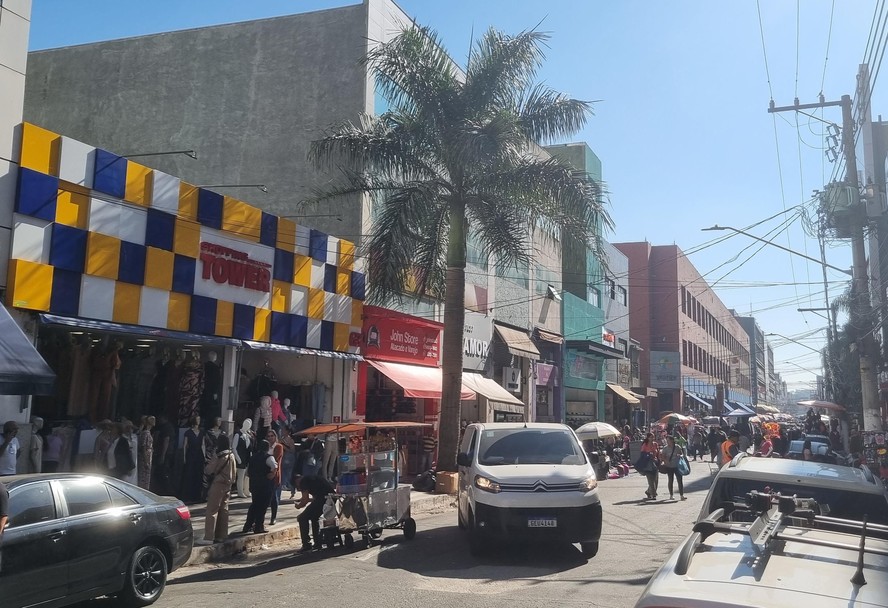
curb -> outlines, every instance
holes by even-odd
[[[205,546],[194,546],[189,559],[182,567],[186,567],[209,563],[223,562],[241,553],[255,551],[272,545],[296,541],[301,537],[297,523],[279,529],[260,534],[249,534],[235,533],[223,542]],[[456,495],[428,494],[411,501],[411,516],[434,513],[456,507]]]

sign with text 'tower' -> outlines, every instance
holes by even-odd
[[[194,294],[236,303],[265,308],[270,308],[271,286],[274,252],[273,248],[229,237],[216,230],[201,227],[200,253],[195,273]]]

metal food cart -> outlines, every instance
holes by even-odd
[[[426,423],[398,422],[321,424],[301,431],[299,435],[349,436],[345,453],[338,456],[338,481],[335,494],[329,496],[324,515],[324,544],[331,548],[337,542],[347,547],[354,546],[354,535],[359,534],[368,546],[382,534],[383,529],[402,529],[405,539],[411,540],[416,534],[416,523],[410,512],[410,485],[399,485],[401,455],[396,435],[400,429],[432,426]]]

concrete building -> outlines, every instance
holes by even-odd
[[[639,361],[642,381],[657,391],[651,410],[653,415],[669,411],[714,411],[717,415],[723,407],[727,410],[751,404],[749,338],[739,323],[711,289],[682,251],[675,245],[654,246],[647,242],[615,243],[616,248],[629,258],[630,333],[640,344],[642,349]]]
[[[25,120],[130,157],[140,154],[139,161],[196,185],[208,185],[271,213],[311,228],[353,240],[359,249],[354,266],[363,270],[361,247],[371,229],[372,207],[370,199],[355,197],[317,204],[303,204],[336,177],[316,170],[307,159],[311,141],[321,138],[330,126],[359,119],[362,114],[381,114],[389,107],[362,61],[373,44],[390,39],[412,19],[391,0],[366,0],[359,4],[308,13],[34,52],[27,58],[31,74],[25,90]],[[538,338],[548,334],[560,341],[560,312],[535,291],[541,283],[561,289],[561,250],[539,234],[527,236],[536,253],[535,265],[495,272],[496,264],[469,248],[467,308],[475,313],[472,340],[484,338],[489,346],[485,361],[471,363],[475,370],[503,384],[528,406],[522,415],[534,417],[537,402],[536,363],[560,367],[560,344]],[[406,299],[396,307],[406,313],[440,321],[442,312],[438,303]],[[542,388],[549,403],[541,403],[546,418],[559,417],[560,388],[553,385]],[[197,159],[172,152],[194,149]],[[517,414],[511,406],[502,414]]]
[[[749,337],[750,351],[750,358],[754,363],[751,367],[750,381],[752,389],[752,401],[754,405],[769,403],[768,395],[770,379],[767,358],[769,346],[766,348],[765,336],[754,317],[739,315],[735,310],[730,310]]]

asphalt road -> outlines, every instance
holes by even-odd
[[[708,466],[692,462],[692,473],[686,480],[687,501],[669,501],[665,475],[661,476],[659,502],[641,502],[647,483],[637,473],[622,479],[602,481],[600,487],[605,516],[600,552],[587,563],[576,545],[504,545],[477,559],[469,555],[467,541],[457,527],[455,509],[419,517],[417,536],[406,542],[399,531],[386,531],[378,543],[369,549],[336,549],[295,556],[292,547],[275,546],[233,563],[188,568],[175,572],[157,607],[228,608],[301,606],[362,608],[443,607],[525,608],[580,605],[585,607],[632,608],[651,575],[689,530],[712,480]],[[106,599],[83,603],[77,608],[104,608],[111,605]]]

